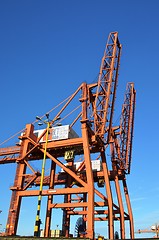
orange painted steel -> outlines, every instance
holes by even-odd
[[[118,201],[120,212],[120,225],[121,239],[125,239],[125,232],[124,217],[124,210],[122,198],[120,187],[119,182],[118,175],[116,175],[115,178],[115,184],[116,190]]]
[[[19,138],[20,139],[19,146],[15,146],[6,148],[0,148],[0,164],[14,163],[17,164],[17,169],[14,184],[11,188],[12,194],[6,230],[6,235],[16,235],[17,230],[22,198],[32,196],[38,196],[39,190],[35,188],[40,185],[41,173],[35,170],[32,165],[32,161],[42,160],[45,151],[47,161],[50,163],[50,173],[44,176],[43,183],[45,187],[42,191],[42,196],[47,197],[44,237],[50,237],[51,221],[54,221],[54,210],[59,208],[63,210],[62,221],[62,235],[69,238],[70,230],[70,224],[72,215],[81,215],[86,223],[86,237],[93,240],[95,236],[95,221],[107,221],[108,225],[107,230],[109,239],[114,239],[115,227],[115,221],[119,221],[120,229],[120,238],[124,239],[126,234],[125,229],[125,222],[128,221],[130,226],[130,238],[134,238],[133,216],[126,181],[126,174],[130,172],[134,120],[135,102],[135,92],[133,83],[129,83],[127,89],[124,102],[122,109],[121,120],[118,126],[113,126],[113,119],[119,68],[121,51],[122,46],[119,41],[117,32],[113,32],[109,34],[101,64],[99,76],[97,83],[91,84],[82,83],[79,87],[67,100],[61,108],[50,121],[50,133],[47,148],[45,142],[46,130],[45,128],[39,137],[35,133],[35,124],[27,124],[25,129]],[[70,138],[64,138],[55,140],[50,137],[56,127],[55,120],[58,120],[58,123],[63,124],[62,119],[68,119],[68,126],[77,130],[79,137],[77,134]],[[112,190],[112,184],[114,184],[116,191],[115,196]],[[110,149],[110,158],[106,158],[108,149]],[[127,207],[125,211],[123,203],[125,198]],[[98,163],[98,168],[93,167],[93,163]],[[61,196],[58,200],[54,196]],[[118,204],[113,202],[117,198]],[[69,117],[73,112],[73,118]],[[123,195],[120,187],[123,187]],[[28,170],[32,172],[32,174],[28,173]]]
[[[129,196],[128,192],[127,183],[126,185],[126,180],[124,177],[122,181],[123,183],[124,190],[126,202],[129,216],[129,220],[130,224],[129,227],[130,225],[130,238],[133,239],[134,239],[134,226],[133,217],[131,205]]]

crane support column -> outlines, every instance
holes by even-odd
[[[133,239],[134,239],[134,226],[133,217],[131,205],[129,196],[128,191],[127,185],[126,183],[126,179],[123,179],[122,181],[123,183],[124,191],[127,205],[129,217],[130,229],[130,238]]]
[[[88,188],[88,198],[87,217],[87,237],[90,237],[88,238],[93,239],[94,237],[94,182],[91,163],[90,149],[88,133],[87,126],[87,93],[87,86],[84,82],[82,88],[83,94],[83,98],[81,99],[82,105],[82,118],[81,122],[82,124],[81,129],[82,127],[83,148],[84,154],[84,159],[85,163],[87,180]]]
[[[115,184],[116,190],[118,201],[120,212],[120,227],[121,239],[125,239],[125,230],[124,215],[124,209],[122,199],[120,188],[118,176],[116,173],[115,178]]]
[[[113,201],[111,188],[110,183],[108,169],[106,159],[104,148],[101,152],[102,163],[104,179],[105,181],[106,192],[108,200],[108,227],[109,235],[109,239],[114,239],[114,224],[113,207]]]
[[[18,193],[22,190],[24,182],[24,175],[26,171],[26,165],[23,160],[22,163],[20,160],[24,158],[26,154],[29,149],[29,142],[26,137],[31,135],[33,131],[34,128],[33,125],[28,124],[27,126],[26,124],[26,129],[24,135],[24,139],[21,144],[21,149],[20,156],[18,162],[15,178],[14,182],[14,186],[10,188],[13,191],[11,201],[8,217],[8,219],[6,229],[6,235],[15,235],[17,230],[19,216],[21,203],[21,198]]]

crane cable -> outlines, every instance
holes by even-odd
[[[19,131],[7,139],[0,143],[0,146],[12,139],[16,136],[22,132],[26,131],[25,130],[25,128],[23,128],[23,129]],[[47,112],[48,113],[50,113],[57,108],[71,97],[73,95],[71,95],[69,96],[57,105]],[[36,124],[34,123],[37,122],[37,120],[36,120],[32,122],[32,124]],[[45,117],[45,114],[41,117],[41,118]]]
[[[16,133],[14,134],[13,135],[2,142],[0,143],[0,147],[1,146],[7,142],[12,139],[16,136],[25,131],[25,128],[22,129]],[[57,105],[47,112],[48,113],[50,113],[57,108],[71,97],[73,95],[71,95],[69,96]],[[97,79],[98,81],[98,78],[99,72],[97,75],[91,83],[94,83]],[[36,120],[32,122],[32,124],[36,124],[34,123],[37,122],[37,120]],[[43,119],[41,118],[45,117],[45,113],[44,115],[39,118]]]

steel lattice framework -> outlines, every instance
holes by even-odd
[[[86,224],[86,237],[94,240],[94,227],[95,221],[108,221],[108,238],[113,240],[115,231],[114,226],[115,221],[119,221],[120,225],[120,238],[125,239],[125,222],[128,221],[130,226],[130,239],[134,238],[133,216],[126,181],[126,174],[130,172],[134,118],[135,104],[135,92],[133,83],[129,83],[127,89],[124,102],[122,109],[121,120],[119,126],[113,126],[113,116],[118,78],[118,74],[120,62],[121,46],[119,41],[117,32],[113,32],[109,34],[101,64],[100,71],[97,83],[93,84],[82,83],[79,87],[67,100],[54,115],[49,122],[49,135],[47,140],[47,128],[41,131],[40,135],[35,134],[35,124],[27,124],[23,133],[19,136],[20,140],[19,145],[8,148],[0,148],[0,164],[14,163],[17,164],[17,168],[13,187],[11,187],[12,194],[6,230],[6,235],[16,235],[22,198],[30,196],[38,196],[40,191],[36,188],[40,185],[42,174],[40,171],[36,171],[32,165],[32,161],[43,159],[44,153],[50,164],[50,170],[49,175],[45,175],[42,184],[48,188],[41,189],[41,195],[47,197],[47,201],[44,236],[49,238],[50,234],[51,223],[54,219],[53,210],[59,208],[63,210],[63,217],[62,232],[64,237],[69,237],[71,216],[76,215],[82,216]],[[73,111],[73,117],[68,119],[70,131],[73,127],[78,129],[78,135],[65,139],[55,140],[51,137],[58,123],[63,124],[62,119],[66,119]],[[108,161],[106,157],[106,151],[109,147],[111,155],[111,167],[108,168]],[[93,169],[92,165],[94,160],[99,162],[100,169]],[[117,193],[114,197],[111,186],[113,182]],[[123,197],[126,201],[127,206],[124,210]],[[120,182],[122,183],[124,195],[121,192],[121,186]],[[117,197],[118,201],[117,205],[113,199]],[[55,196],[61,196],[57,202]]]

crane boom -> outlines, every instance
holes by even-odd
[[[112,125],[112,120],[113,116],[116,91],[118,77],[119,63],[120,63],[121,45],[118,39],[118,33],[116,32],[111,32],[109,35],[108,39],[104,53],[104,55],[101,62],[100,71],[98,79],[98,83],[97,88],[95,99],[94,120],[94,126],[95,134],[101,137],[102,137],[105,142],[109,142],[111,125]],[[107,138],[105,135],[107,131]]]
[[[132,143],[134,124],[134,120],[135,104],[136,92],[134,89],[134,84],[132,83],[128,83],[127,86],[127,91],[126,91],[124,103],[122,107],[122,112],[120,124],[121,131],[120,138],[120,160],[124,166],[124,169],[127,170],[128,173],[130,173],[131,162],[132,152]]]

